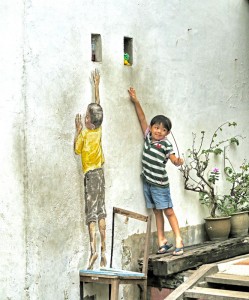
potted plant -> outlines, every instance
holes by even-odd
[[[225,139],[221,139],[218,134],[223,131],[224,127],[234,127],[238,124],[234,122],[225,122],[218,127],[211,136],[211,139],[207,144],[205,139],[205,131],[201,131],[201,135],[199,143],[197,143],[197,135],[193,132],[193,140],[191,149],[188,149],[187,159],[185,159],[185,163],[180,170],[183,176],[184,182],[184,188],[189,191],[195,192],[199,194],[199,198],[201,203],[209,208],[210,212],[210,216],[205,219],[205,225],[208,235],[211,240],[224,240],[228,238],[230,230],[230,216],[225,216],[223,212],[226,211],[220,209],[223,202],[223,196],[218,194],[216,184],[220,176],[220,172],[218,168],[210,168],[211,162],[212,164],[211,155],[218,155],[224,152],[223,151],[220,146],[227,146],[232,144],[239,145],[238,135]],[[215,226],[220,219],[226,223],[219,226],[222,232],[217,235],[214,231]],[[208,221],[212,221],[212,225],[209,225]],[[205,148],[206,143],[208,146]]]
[[[231,162],[229,158],[225,156],[225,160],[229,162],[230,166],[225,166],[224,170],[226,177],[226,179],[231,185],[229,194],[224,196],[222,205],[221,205],[220,209],[226,209],[231,216],[231,236],[236,237],[248,234],[248,229],[249,223],[248,225],[249,196],[249,163],[245,159],[240,167],[240,171],[236,171]]]

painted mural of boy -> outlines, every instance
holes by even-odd
[[[157,230],[159,248],[156,254],[162,254],[167,252],[173,245],[168,243],[164,233],[164,215],[166,216],[175,235],[175,248],[173,255],[183,255],[183,242],[181,236],[177,218],[174,212],[170,193],[168,176],[165,168],[168,158],[175,166],[179,166],[183,164],[183,160],[175,156],[172,145],[167,138],[172,126],[170,119],[162,115],[157,115],[151,120],[150,125],[147,123],[145,115],[136,94],[135,89],[131,88],[128,90],[131,100],[134,104],[139,122],[145,139],[142,160],[142,174],[144,195],[147,208],[152,209],[155,215]]]
[[[93,266],[98,256],[96,248],[96,227],[98,227],[101,241],[101,254],[100,267],[106,267],[106,224],[105,217],[106,219],[105,196],[105,185],[104,172],[102,167],[104,163],[104,158],[101,139],[102,139],[102,129],[101,125],[103,120],[103,110],[100,104],[99,89],[100,75],[97,69],[91,73],[94,85],[95,97],[95,103],[91,103],[88,105],[85,117],[85,128],[83,128],[82,118],[80,114],[77,114],[75,120],[76,132],[74,142],[74,150],[76,154],[81,155],[82,167],[84,175],[85,201],[85,206],[86,222],[89,231],[90,245],[90,250],[91,252],[89,260],[88,269],[93,269]]]

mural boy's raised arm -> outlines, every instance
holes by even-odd
[[[100,75],[98,69],[94,69],[96,70],[92,72],[92,76],[94,84],[95,96],[95,102],[96,104],[100,104],[99,89]]]

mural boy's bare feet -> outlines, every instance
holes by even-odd
[[[102,253],[101,256],[100,266],[103,267],[104,267],[108,264],[107,263],[106,257],[104,253]]]
[[[93,269],[94,262],[96,261],[96,260],[98,256],[97,252],[94,253],[90,256],[88,268],[86,269],[91,270]]]

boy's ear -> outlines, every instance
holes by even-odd
[[[96,129],[95,128],[95,125],[91,123],[91,125],[90,125],[92,130]]]
[[[170,134],[172,132],[169,130],[166,135],[166,136]]]

